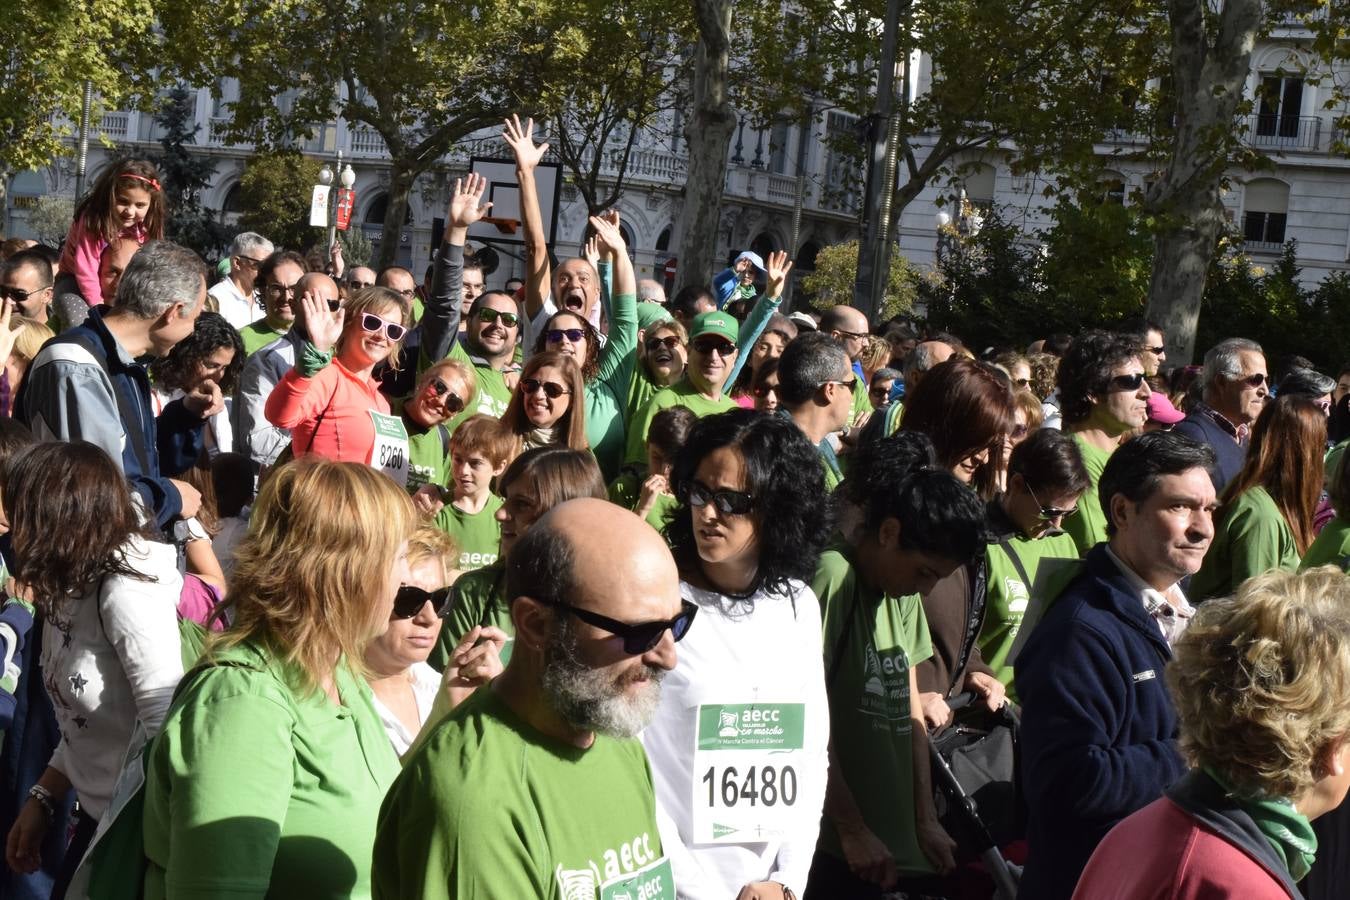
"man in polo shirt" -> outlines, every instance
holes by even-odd
[[[229,261],[230,265],[229,274],[210,288],[208,294],[216,309],[236,330],[242,329],[260,317],[263,311],[254,299],[255,284],[261,266],[274,251],[273,242],[254,232],[243,232],[235,236],[231,243]]]
[[[730,314],[719,311],[701,313],[692,321],[688,351],[688,362],[682,379],[658,392],[630,425],[625,462],[637,463],[646,460],[646,437],[652,418],[662,409],[677,406],[685,406],[701,417],[726,411],[737,407],[733,400],[723,394],[722,388],[736,360],[739,323]]]
[[[303,256],[292,251],[281,250],[269,255],[259,269],[258,278],[263,302],[264,316],[239,329],[247,356],[255,353],[287,333],[295,319],[299,303],[296,287],[306,272],[306,264]]]
[[[537,521],[512,549],[507,562],[506,589],[516,630],[515,647],[504,672],[461,704],[409,754],[381,809],[374,850],[372,893],[375,900],[505,898],[638,898],[676,900],[675,887],[657,827],[652,775],[641,745],[634,738],[656,711],[662,677],[676,665],[676,642],[692,623],[692,613],[681,600],[675,562],[659,535],[632,513],[596,498],[567,501]]]
[[[1173,430],[1213,448],[1217,458],[1214,484],[1216,492],[1221,493],[1237,474],[1244,464],[1250,428],[1264,407],[1269,391],[1266,362],[1261,346],[1253,341],[1234,337],[1223,341],[1206,352],[1202,376],[1203,398]]]
[[[854,396],[860,385],[851,368],[848,356],[838,341],[828,335],[816,332],[803,335],[789,343],[779,360],[778,373],[781,402],[794,422],[818,449],[825,465],[827,488],[832,490],[844,477],[836,453],[828,438],[843,429],[849,421]]]

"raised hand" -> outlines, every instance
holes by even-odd
[[[770,297],[777,297],[781,296],[786,283],[786,279],[793,266],[785,251],[777,251],[770,254],[766,262],[766,294]]]
[[[487,186],[487,180],[482,174],[470,173],[465,179],[456,179],[447,213],[447,226],[455,228],[468,228],[483,218],[492,206],[492,202],[482,203],[482,198]]]
[[[625,242],[618,224],[618,216],[615,212],[612,217],[608,215],[602,216],[593,216],[589,218],[589,223],[594,230],[601,249],[615,259],[626,255],[627,251]]]
[[[532,117],[527,119],[523,127],[517,114],[513,114],[511,118],[504,122],[503,138],[514,154],[518,169],[531,173],[537,166],[549,148],[548,143],[534,144],[534,125]]]
[[[305,326],[314,347],[321,352],[326,352],[334,347],[341,335],[344,326],[345,310],[340,308],[335,312],[329,310],[327,302],[307,292],[301,298]]]
[[[335,279],[340,279],[345,271],[345,263],[341,241],[334,240],[330,252],[330,262],[331,276]]]
[[[598,264],[601,258],[601,253],[598,238],[593,234],[585,243],[583,253],[584,257],[589,261],[593,268],[598,268]]]

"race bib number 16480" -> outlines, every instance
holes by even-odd
[[[707,703],[699,706],[694,757],[694,782],[692,786],[693,838],[695,843],[772,841],[793,832],[797,825],[799,785],[804,759],[805,704],[759,702],[755,703]]]

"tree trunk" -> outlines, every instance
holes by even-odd
[[[6,211],[8,207],[7,201],[9,181],[12,173],[6,168],[0,168],[0,241],[8,237],[8,214]]]
[[[381,270],[394,264],[401,241],[402,231],[407,217],[409,200],[412,185],[418,173],[410,169],[405,162],[396,159],[392,165],[389,191],[382,236],[376,267]]]
[[[688,143],[688,166],[681,219],[681,238],[678,262],[678,286],[708,285],[716,268],[715,256],[730,139],[735,128],[735,117],[727,97],[727,82],[729,66],[731,7],[729,0],[694,0],[700,35],[697,47],[693,79],[692,113],[685,131]]]
[[[1175,139],[1166,170],[1149,191],[1146,205],[1160,215],[1148,302],[1148,316],[1165,328],[1168,359],[1181,366],[1194,359],[1196,327],[1208,271],[1215,253],[1223,216],[1219,189],[1250,64],[1251,52],[1263,17],[1261,0],[1227,0],[1218,16],[1216,36],[1206,34],[1206,0],[1169,0],[1168,10],[1171,27],[1171,65],[1175,91]]]

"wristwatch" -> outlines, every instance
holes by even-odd
[[[53,793],[44,786],[39,783],[35,783],[28,791],[28,797],[38,801],[45,813],[49,822],[55,819],[55,799]]]

